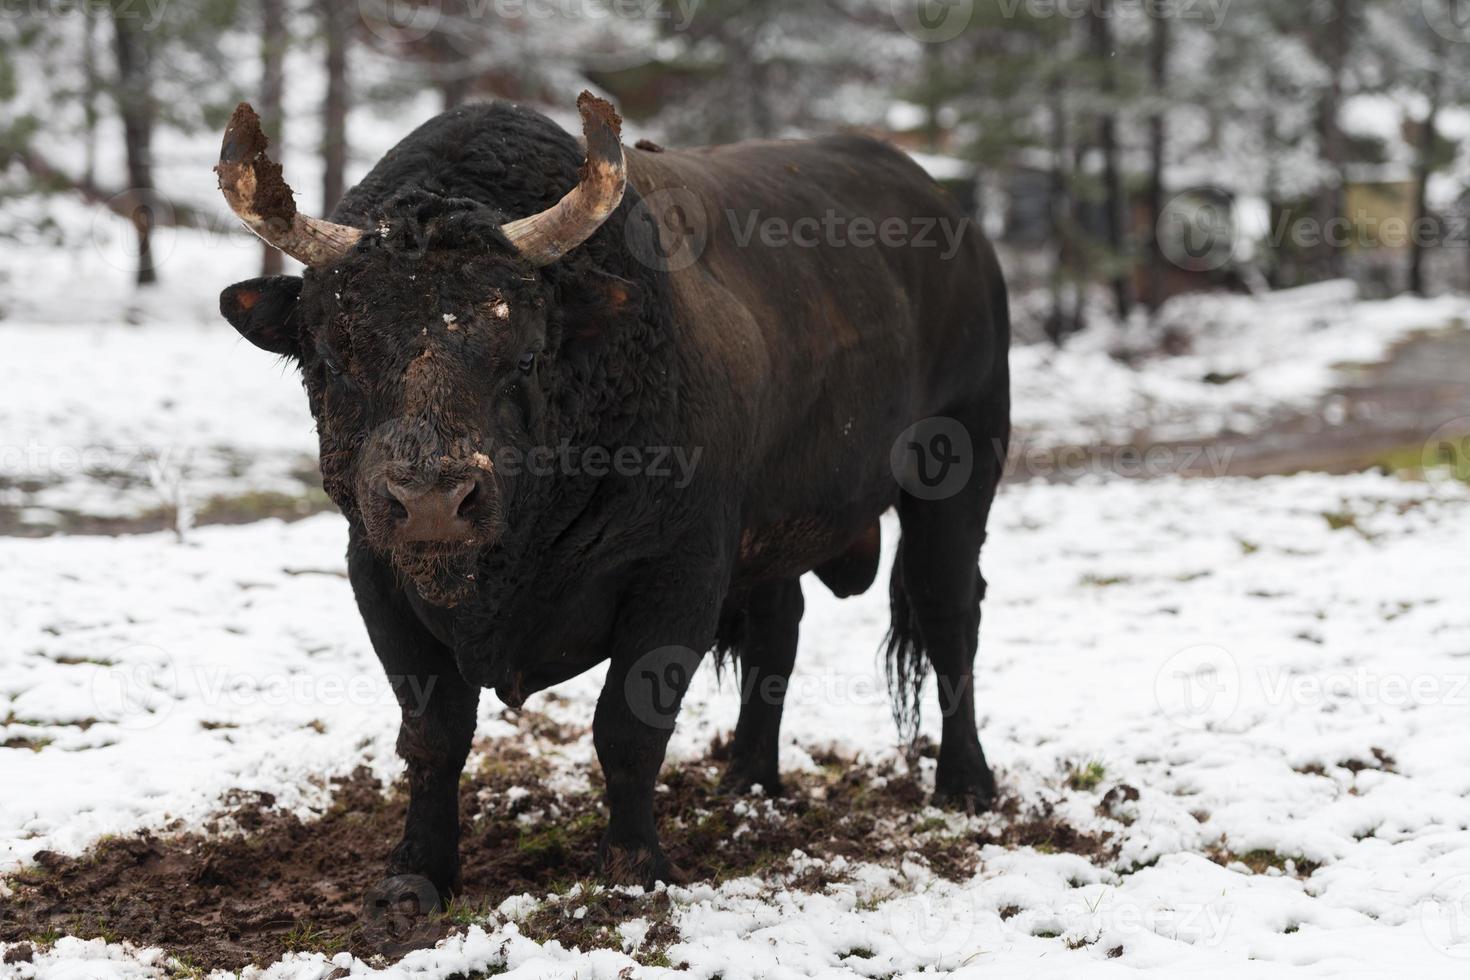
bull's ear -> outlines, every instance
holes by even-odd
[[[302,285],[302,278],[293,276],[276,276],[249,280],[228,287],[220,294],[220,312],[243,337],[261,349],[288,356],[299,356],[299,331],[295,312]]]

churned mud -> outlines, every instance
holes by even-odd
[[[444,910],[420,915],[416,901],[364,902],[366,894],[383,895],[382,863],[401,830],[406,801],[399,787],[383,788],[364,768],[337,782],[330,809],[307,822],[276,808],[269,794],[238,794],[211,824],[195,832],[105,839],[77,858],[41,852],[34,863],[5,882],[13,892],[0,916],[0,940],[44,947],[63,934],[161,947],[175,958],[170,968],[179,974],[273,962],[289,951],[350,952],[364,959],[393,959],[489,916],[506,898],[527,893],[545,900],[518,920],[522,934],[571,946],[621,948],[617,925],[638,916],[652,923],[635,957],[668,966],[665,950],[678,939],[676,906],[667,893],[640,894],[601,887],[594,854],[605,817],[595,773],[585,788],[564,796],[545,788],[552,765],[536,746],[504,741],[487,745],[462,782],[464,892]],[[1024,813],[1014,800],[1003,801],[998,817],[983,824],[937,816],[916,781],[891,767],[860,766],[834,755],[819,759],[820,771],[789,775],[784,797],[731,799],[717,793],[720,745],[706,759],[666,768],[659,800],[662,842],[687,881],[716,881],[755,873],[777,888],[819,891],[840,880],[840,873],[810,862],[792,862],[792,852],[892,865],[917,859],[951,881],[971,878],[986,844],[1075,852],[1103,864],[1115,854],[1110,838],[1077,830],[1047,811]]]

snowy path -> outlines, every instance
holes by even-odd
[[[1008,789],[1028,805],[1050,800],[1073,826],[1114,834],[1120,853],[1101,867],[1075,854],[987,846],[976,878],[960,886],[931,876],[920,863],[850,869],[847,881],[816,893],[758,887],[754,880],[673,890],[680,940],[667,954],[702,977],[888,975],[938,968],[976,977],[1110,975],[1451,977],[1470,969],[1470,759],[1464,733],[1470,698],[1470,614],[1462,599],[1470,498],[1462,488],[1367,477],[1011,486],[1002,497],[985,563],[990,583],[978,685],[986,750]],[[394,716],[341,574],[345,528],[326,515],[295,524],[200,529],[185,546],[166,535],[0,542],[7,668],[0,678],[0,743],[31,747],[0,751],[0,863],[10,868],[42,848],[74,852],[102,834],[201,819],[228,789],[267,790],[289,807],[321,806],[326,778],[365,761],[391,775]],[[829,747],[881,761],[897,753],[874,654],[888,620],[883,590],[840,604],[812,583],[783,750],[786,769],[813,768],[810,754]],[[530,943],[501,915],[434,949],[408,955],[400,971],[429,976],[508,965],[516,976],[614,976],[635,962],[619,951],[575,952]],[[15,975],[119,976],[162,972],[160,955],[65,939]],[[681,719],[672,754],[697,758],[735,720],[736,694],[704,671]],[[579,727],[588,723],[599,679],[588,675],[529,705]],[[585,734],[558,758],[565,780],[583,781],[592,749]],[[270,975],[317,978],[332,968],[320,954],[277,963]],[[513,732],[487,695],[480,734]],[[1104,793],[1133,786],[1138,799],[1098,811]],[[1066,775],[1092,764],[1096,786],[1069,788]],[[948,829],[963,834],[985,824],[950,817]]]

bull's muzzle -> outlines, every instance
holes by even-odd
[[[463,543],[473,537],[475,512],[486,493],[481,477],[470,476],[446,486],[441,483],[423,486],[386,478],[382,488],[384,496],[395,503],[389,505],[393,520],[392,535],[398,544]]]

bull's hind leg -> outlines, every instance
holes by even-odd
[[[981,604],[987,587],[979,568],[979,554],[985,538],[988,516],[1004,464],[978,436],[979,430],[972,428],[976,453],[973,469],[964,485],[949,495],[929,500],[903,492],[898,507],[902,534],[891,587],[894,621],[890,650],[901,703],[908,697],[908,719],[916,723],[918,687],[924,677],[923,655],[935,671],[942,719],[942,736],[936,778],[935,803],[976,811],[987,809],[995,799],[995,782],[979,742],[976,721],[973,666],[978,644]]]
[[[781,793],[778,761],[780,724],[790,676],[795,661],[800,621],[805,607],[799,579],[762,584],[751,591],[743,607],[739,638],[741,709],[731,750],[731,761],[720,784],[724,792],[745,793],[758,783],[769,796]]]

